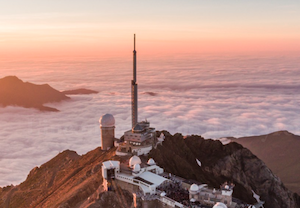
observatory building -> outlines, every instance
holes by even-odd
[[[191,202],[200,202],[204,204],[213,205],[215,204],[214,208],[225,208],[230,207],[228,208],[236,207],[236,203],[232,201],[232,196],[234,185],[235,184],[229,184],[226,182],[220,186],[220,189],[215,189],[207,188],[209,187],[205,184],[198,185],[196,184],[192,184],[189,189],[189,197]],[[219,202],[216,204],[214,203]]]
[[[161,175],[164,171],[161,167],[157,166],[154,160],[150,158],[147,163],[148,164],[143,164],[138,156],[132,156],[129,161],[128,165],[126,164],[122,164],[118,161],[113,161],[109,160],[102,163],[102,169],[103,183],[105,191],[113,190],[116,185],[117,185],[132,192],[136,192],[141,191],[143,195],[152,195],[157,193],[157,187],[164,183],[168,183],[170,181]]]
[[[101,149],[104,150],[108,150],[114,146],[115,134],[114,135],[115,124],[115,120],[112,114],[105,114],[99,119],[101,134]]]

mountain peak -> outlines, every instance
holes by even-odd
[[[23,81],[16,76],[7,76],[5,77],[1,79],[0,78],[0,83],[14,84],[19,83],[23,83]]]
[[[278,131],[268,134],[269,136],[273,135],[274,136],[279,136],[286,135],[293,136],[295,135],[286,130],[280,130],[282,131]]]
[[[28,108],[35,108],[41,111],[58,111],[57,109],[45,106],[43,105],[46,103],[55,102],[59,102],[63,100],[70,99],[66,95],[51,87],[50,85],[46,84],[39,85],[33,84],[29,82],[24,82],[16,76],[8,76],[0,79],[0,105],[4,107],[9,106],[18,106]]]

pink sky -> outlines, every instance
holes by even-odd
[[[0,34],[0,58],[7,60],[34,58],[76,57],[127,56],[128,52],[132,50],[132,39],[133,33],[137,33],[138,43],[138,51],[147,55],[165,55],[195,53],[211,53],[270,52],[300,52],[300,2],[295,0],[288,0],[283,2],[275,0],[262,2],[257,0],[249,2],[242,2],[233,0],[208,2],[204,1],[195,1],[183,2],[178,0],[154,1],[142,2],[134,0],[125,2],[120,0],[110,2],[104,1],[93,1],[85,2],[77,0],[73,1],[67,0],[62,2],[56,1],[51,2],[32,0],[25,2],[21,0],[15,0],[0,4],[0,21],[1,25]]]

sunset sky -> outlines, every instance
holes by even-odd
[[[139,93],[139,120],[148,119],[157,130],[167,130],[174,135],[177,131],[185,135],[197,134],[207,138],[236,137],[266,134],[281,130],[287,130],[300,136],[300,108],[299,80],[300,72],[300,0],[138,0],[0,0],[0,78],[11,75],[17,76],[25,82],[40,84],[48,84],[59,91],[85,88],[100,91],[96,95],[73,95],[70,101],[46,105],[58,109],[60,113],[41,113],[36,110],[12,106],[0,109],[0,186],[22,182],[33,167],[41,165],[65,149],[75,150],[82,155],[100,145],[100,132],[98,120],[105,113],[112,113],[116,120],[116,137],[121,137],[130,127],[131,122],[130,105],[130,88],[132,73],[133,34],[137,34],[137,53]]]
[[[233,52],[291,52],[300,51],[300,0],[267,0],[263,1],[259,0],[244,1],[232,0],[216,0],[212,1],[196,0],[185,1],[181,0],[147,1],[129,0],[115,0],[111,1],[93,0],[86,1],[78,0],[54,0],[50,1],[42,0],[13,0],[0,2],[0,55],[1,59],[11,59],[57,57],[92,57],[117,55],[121,56],[132,50],[132,41],[133,33],[137,34],[139,50],[146,54],[155,54],[159,55],[172,54]]]

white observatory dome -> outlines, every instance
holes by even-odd
[[[114,127],[115,125],[115,120],[113,116],[114,115],[108,114],[106,114],[102,116],[99,120],[99,122],[101,127]]]
[[[212,207],[215,208],[227,208],[227,207],[224,203],[220,202],[218,202]]]
[[[197,184],[192,184],[190,188],[190,191],[193,192],[198,192],[199,190],[199,188]]]
[[[163,191],[160,195],[160,196],[164,197],[162,196],[166,196],[166,192]]]
[[[154,160],[151,158],[150,158],[147,163],[147,164],[151,166],[151,165],[155,165],[156,164]]]
[[[137,172],[135,173],[140,172],[141,169],[140,164],[135,164],[133,168],[133,172]]]
[[[129,161],[129,167],[133,168],[135,164],[141,164],[141,160],[137,155],[136,157],[135,155],[131,157]]]

